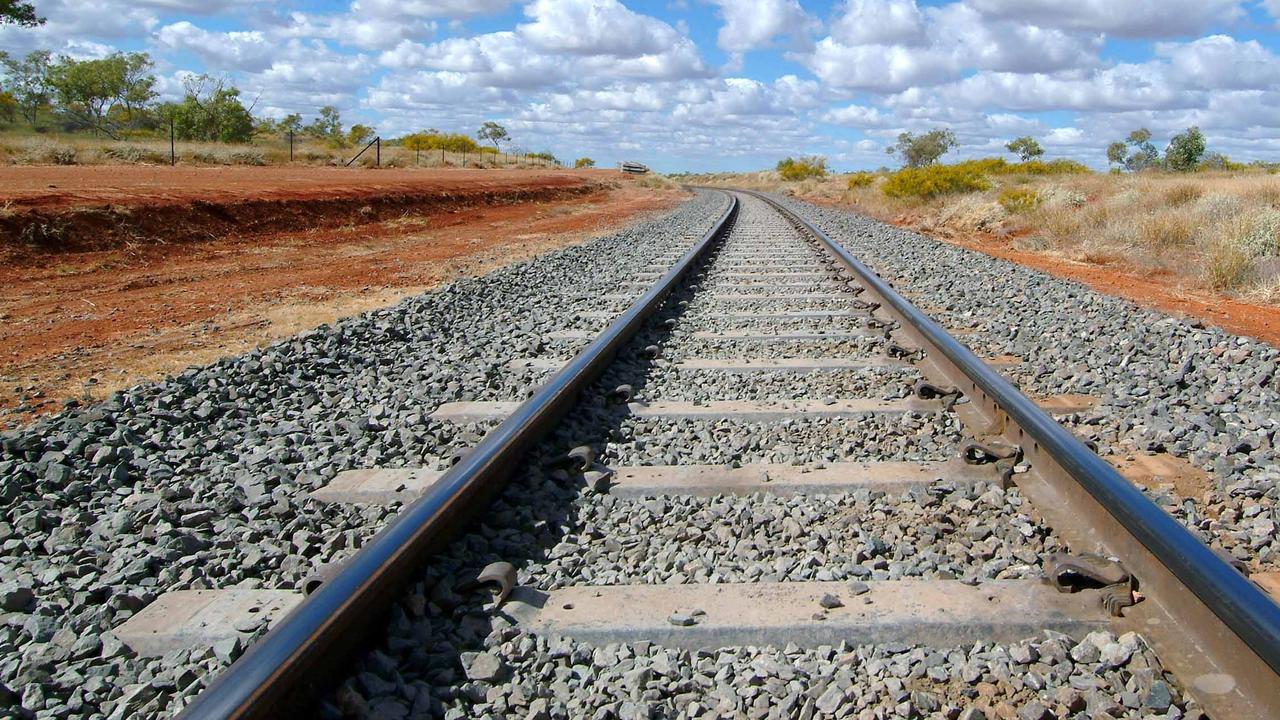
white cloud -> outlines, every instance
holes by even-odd
[[[954,73],[949,57],[932,49],[895,45],[843,45],[829,37],[818,42],[813,52],[805,58],[806,65],[822,81],[836,88],[892,92],[919,85],[932,85],[952,77]]]
[[[380,56],[379,61],[389,68],[447,71],[468,74],[468,82],[478,87],[518,88],[527,90],[580,87],[601,88],[623,79],[662,81],[709,76],[695,45],[667,23],[631,11],[614,0],[536,0],[524,9],[531,22],[517,25],[514,30],[489,33],[466,38],[451,38],[429,45],[405,41]]]
[[[278,51],[277,43],[267,38],[264,33],[256,31],[212,32],[199,28],[186,20],[162,27],[156,34],[156,39],[167,48],[179,51],[189,51],[201,58],[207,65],[218,71],[236,71],[257,72],[270,67],[274,56]]]
[[[380,56],[379,62],[388,67],[406,69],[420,68],[465,74],[473,87],[522,88],[531,89],[555,85],[567,79],[568,64],[552,56],[540,54],[530,49],[519,36],[512,32],[496,32],[469,38],[452,38],[427,46],[406,41]]]
[[[779,37],[788,37],[800,44],[808,42],[809,35],[820,27],[819,23],[801,8],[797,0],[707,0],[720,8],[719,12],[724,22],[717,35],[717,43],[720,48],[733,53],[740,53],[772,45]]]
[[[463,19],[494,14],[502,11],[512,4],[512,0],[356,0],[352,5],[352,13],[356,15],[379,17],[410,17],[440,19]]]
[[[1178,82],[1190,87],[1208,90],[1231,89],[1270,88],[1280,81],[1280,58],[1253,40],[1241,42],[1224,35],[1215,35],[1187,43],[1161,43],[1156,46],[1156,54],[1168,60],[1172,77]]]
[[[824,113],[822,118],[825,122],[857,128],[883,128],[898,124],[897,119],[883,112],[879,108],[863,105],[852,105],[844,107],[831,109]]]
[[[535,0],[526,6],[524,12],[533,22],[519,25],[517,31],[532,46],[544,52],[587,56],[606,55],[621,58],[633,58],[661,54],[675,47],[692,43],[670,25],[655,18],[634,12],[615,0]]]
[[[0,24],[0,47],[11,54],[20,54],[38,49],[45,49],[78,57],[97,55],[86,51],[95,45],[116,44],[126,40],[145,37],[158,22],[156,15],[150,11],[119,0],[104,0],[100,2],[87,2],[83,0],[51,0],[38,3],[36,11],[48,21],[43,25],[32,29],[10,24]]]
[[[818,42],[809,55],[792,54],[822,80],[838,88],[890,92],[942,83],[961,77],[967,71],[1049,72],[1069,68],[1085,68],[1095,66],[1104,41],[1102,35],[1073,33],[1014,22],[988,19],[961,2],[920,10],[913,0],[848,0],[832,26],[831,35]]]
[[[831,28],[830,33],[835,42],[845,45],[917,45],[925,42],[925,19],[914,0],[846,0]]]
[[[367,16],[360,13],[354,7],[351,13],[332,15],[314,15],[302,13],[293,13],[288,24],[281,26],[277,34],[282,37],[311,38],[325,39],[344,45],[367,49],[388,49],[405,40],[418,40],[430,38],[436,31],[436,23],[409,16]]]
[[[1048,72],[1068,68],[1085,68],[1094,65],[1104,42],[1103,35],[1072,33],[1008,21],[991,21],[961,2],[928,10],[932,46],[940,50],[952,49],[952,66],[958,70],[968,68],[1025,73],[1032,72]]]
[[[1133,37],[1164,37],[1198,33],[1213,25],[1233,22],[1243,16],[1240,0],[1075,0],[1068,2],[1057,0],[965,0],[974,8],[992,17],[1019,21],[1045,27],[1092,32],[1102,32]]]
[[[1039,73],[981,72],[935,90],[923,97],[903,95],[888,100],[892,104],[927,102],[960,108],[1001,108],[1014,111],[1036,112],[1058,110],[1072,110],[1090,112],[1115,112],[1139,109],[1163,109],[1192,107],[1204,103],[1201,97],[1180,91],[1169,84],[1160,67],[1154,64],[1117,65],[1100,71],[1053,74]]]

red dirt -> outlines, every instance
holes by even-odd
[[[162,236],[92,250],[80,241],[75,252],[30,248],[0,264],[0,427],[61,408],[66,398],[102,397],[113,390],[245,350],[342,317],[385,305],[458,276],[476,274],[547,250],[578,242],[676,204],[684,195],[639,188],[606,173],[507,171],[360,171],[273,169],[201,169],[72,167],[34,169],[40,177],[6,185],[10,168],[0,169],[0,197],[48,212],[82,213],[86,203],[130,204],[141,217],[158,207],[191,208],[193,202],[238,207],[270,197],[296,225],[288,230],[212,232],[201,239],[175,243]],[[384,192],[418,199],[388,219],[370,213],[353,218],[314,200],[342,196],[378,204]],[[37,183],[58,184],[62,199],[39,195]],[[155,194],[158,177],[169,186]],[[149,186],[156,202],[146,204]],[[199,218],[177,232],[205,222]],[[95,188],[94,179],[113,179]]]
[[[94,167],[0,167],[0,257],[12,262],[38,262],[44,252],[99,250],[145,242],[196,242],[223,235],[283,231],[390,220],[412,214],[510,202],[546,201],[586,192],[609,174],[600,171],[454,170],[439,171],[318,168],[181,168],[134,166]]]

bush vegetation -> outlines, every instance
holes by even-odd
[[[850,189],[856,189],[873,185],[876,179],[876,175],[868,172],[857,172],[849,175],[846,186]]]
[[[890,175],[881,186],[882,193],[892,198],[918,198],[927,199],[944,195],[988,190],[992,186],[985,174],[968,164],[956,165],[931,165],[915,168],[905,168]]]
[[[1028,212],[1039,206],[1042,200],[1039,192],[1034,189],[1025,187],[1006,187],[1001,190],[997,197],[998,204],[1007,212],[1011,214],[1019,214]]]
[[[825,158],[817,156],[794,158],[788,157],[778,162],[776,166],[777,171],[782,180],[790,182],[800,181],[812,178],[821,178],[826,176],[828,171]]]

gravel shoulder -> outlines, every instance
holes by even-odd
[[[110,631],[165,591],[208,588],[292,588],[315,568],[348,555],[384,523],[396,508],[327,506],[305,496],[345,469],[436,465],[453,449],[475,444],[478,435],[426,417],[439,403],[473,398],[477,391],[507,400],[527,397],[533,381],[507,371],[510,360],[540,353],[546,333],[561,329],[561,316],[598,307],[599,287],[620,283],[657,258],[687,249],[708,228],[725,201],[704,194],[662,217],[580,245],[554,250],[477,277],[456,280],[429,292],[155,382],[113,392],[105,401],[71,409],[3,435],[0,445],[0,489],[4,502],[0,528],[0,704],[30,708],[54,718],[164,716],[243,649],[242,645],[148,659],[132,657]]]
[[[1280,349],[1194,320],[1173,317],[1024,266],[968,250],[853,213],[784,198],[879,273],[893,279],[898,288],[929,298],[929,303],[944,308],[946,321],[978,328],[964,342],[989,353],[1015,355],[1030,361],[1012,377],[1026,393],[1039,394],[1081,393],[1096,397],[1099,405],[1072,418],[1074,430],[1097,443],[1103,455],[1114,462],[1139,455],[1169,453],[1211,473],[1212,487],[1199,496],[1180,497],[1170,485],[1151,492],[1159,503],[1210,542],[1257,569],[1277,570],[1277,501],[1280,497],[1280,458],[1276,446],[1280,424]]]

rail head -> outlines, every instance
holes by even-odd
[[[709,230],[648,290],[596,338],[435,483],[429,491],[409,506],[342,565],[341,570],[283,619],[189,704],[179,717],[189,720],[214,720],[285,717],[312,702],[331,687],[327,682],[352,655],[367,645],[366,629],[377,627],[403,588],[414,580],[422,562],[468,522],[517,470],[527,451],[550,431],[586,388],[600,375],[618,350],[630,340],[684,278],[733,225],[740,203],[734,195],[723,193],[728,204]]]
[[[1186,598],[1157,598],[1177,619],[1187,612],[1187,632],[1200,636],[1199,644],[1218,666],[1236,669],[1235,684],[1250,708],[1267,708],[1280,718],[1280,605],[1218,555],[1040,407],[915,306],[876,273],[805,218],[762,192],[740,191],[767,202],[826,249],[918,337],[966,382],[971,400],[982,399],[1012,424],[1008,434],[1023,446],[1027,456],[1041,459],[1056,466],[1051,469],[1039,468],[1041,476],[1063,475],[1072,481],[1137,544],[1161,566],[1151,568],[1153,576],[1163,570],[1210,614],[1217,627],[1198,626],[1206,614],[1186,605]],[[1145,558],[1120,557],[1137,572]],[[1241,657],[1235,652],[1241,645],[1254,657]]]

